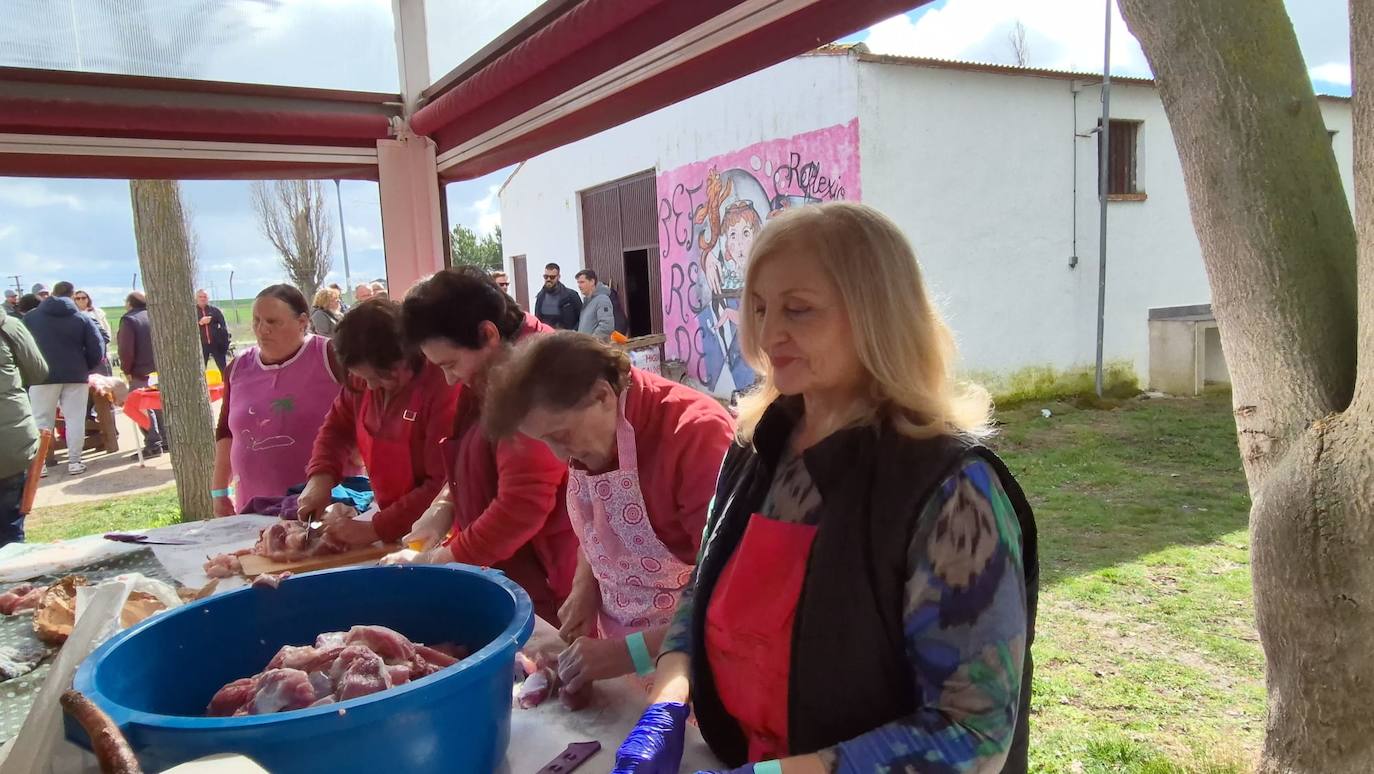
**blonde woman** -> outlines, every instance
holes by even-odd
[[[343,316],[341,305],[341,295],[338,290],[330,287],[322,287],[314,295],[310,320],[313,333],[330,339],[334,335],[336,328]]]
[[[991,404],[984,390],[954,385],[952,338],[926,292],[912,247],[891,221],[867,205],[834,203],[791,210],[772,219],[756,239],[746,271],[741,326],[742,351],[759,374],[760,388],[742,407],[736,443],[726,456],[692,585],[680,604],[658,660],[654,702],[618,752],[616,772],[676,772],[689,698],[704,737],[718,758],[742,772],[931,771],[1024,772],[1026,765],[1032,642],[1038,578],[1034,516],[1017,483],[1000,460],[978,442],[987,435]]]

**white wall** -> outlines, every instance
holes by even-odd
[[[893,217],[913,241],[930,284],[959,339],[964,369],[1006,374],[1026,366],[1048,365],[1063,368],[1091,365],[1095,355],[1099,246],[1096,139],[1072,137],[1093,130],[1100,114],[1100,86],[1081,84],[1074,119],[1073,81],[861,61],[859,65],[860,120],[865,200]],[[1112,118],[1143,121],[1138,141],[1138,187],[1148,195],[1146,201],[1109,203],[1104,358],[1130,361],[1143,382],[1148,370],[1148,308],[1210,302],[1210,292],[1189,212],[1180,164],[1163,109],[1153,86],[1117,82],[1112,91]],[[1337,130],[1336,154],[1348,192],[1351,188],[1349,104],[1338,100],[1322,100],[1329,127]],[[1077,158],[1077,227],[1073,220],[1074,154]],[[1079,264],[1070,269],[1075,231]]]
[[[1094,362],[1098,273],[1097,145],[1094,137],[1074,138],[1095,128],[1100,111],[1099,86],[1079,83],[1076,121],[1071,80],[861,61],[847,55],[800,57],[531,160],[516,172],[501,196],[505,256],[527,255],[531,303],[539,291],[543,264],[557,261],[566,279],[583,266],[578,191],[648,169],[665,170],[754,144],[859,118],[862,199],[891,215],[913,240],[931,288],[959,338],[965,371],[1007,374],[1027,366],[1082,367]],[[1131,362],[1143,384],[1148,374],[1148,308],[1210,302],[1210,293],[1189,213],[1180,165],[1163,109],[1153,86],[1116,82],[1112,94],[1113,118],[1141,120],[1137,178],[1147,200],[1109,204],[1105,358]],[[1321,99],[1348,197],[1353,189],[1350,108],[1347,100]],[[1077,224],[1073,218],[1075,154],[1077,158]],[[1078,266],[1070,269],[1076,232]]]
[[[795,58],[578,142],[537,156],[519,168],[501,193],[503,245],[507,271],[512,270],[511,256],[527,255],[531,305],[542,285],[542,269],[547,262],[559,263],[565,284],[573,288],[572,275],[583,266],[578,192],[643,170],[663,171],[760,142],[851,121],[857,113],[857,97],[852,61],[844,54]]]

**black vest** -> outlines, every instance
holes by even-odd
[[[822,497],[822,511],[794,621],[788,697],[790,754],[799,755],[825,749],[915,712],[921,704],[907,657],[903,629],[904,590],[907,579],[907,551],[924,505],[936,488],[968,454],[977,454],[991,465],[1016,511],[1022,534],[1028,622],[1017,728],[1003,773],[1026,772],[1032,667],[1030,648],[1033,639],[1038,591],[1037,537],[1032,511],[1019,485],[996,454],[966,439],[950,436],[918,440],[867,425],[839,431],[803,453],[803,461]],[[746,764],[747,742],[741,729],[721,703],[705,651],[705,621],[715,584],[741,539],[750,516],[761,508],[797,416],[793,402],[783,398],[769,409],[758,426],[751,447],[734,446],[727,455],[710,515],[709,536],[697,568],[692,628],[694,644],[691,669],[694,710],[707,743],[721,760],[733,768]]]

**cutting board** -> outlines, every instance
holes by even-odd
[[[290,562],[273,561],[261,556],[250,554],[241,556],[240,561],[244,575],[250,579],[262,574],[286,572],[299,573],[372,562],[401,548],[400,544],[378,544],[341,553],[307,558]]]

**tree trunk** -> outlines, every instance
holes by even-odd
[[[214,461],[213,425],[208,399],[198,324],[195,318],[193,269],[188,228],[177,182],[158,180],[132,180],[130,184],[139,259],[147,293],[154,348],[162,394],[172,464],[183,522],[211,517],[212,503],[209,494]]]
[[[1281,0],[1121,0],[1122,11],[1154,71],[1182,164],[1194,225],[1200,239],[1233,390],[1241,453],[1252,498],[1251,551],[1257,622],[1265,652],[1269,708],[1262,771],[1334,774],[1374,771],[1374,720],[1365,695],[1374,682],[1374,563],[1368,558],[1374,536],[1374,422],[1367,400],[1352,404],[1359,378],[1361,395],[1367,395],[1369,359],[1359,362],[1360,314],[1374,299],[1367,271],[1357,292],[1356,232],[1301,53]],[[1357,191],[1368,255],[1372,201],[1368,165],[1370,123],[1367,109],[1356,118],[1356,143],[1366,168]],[[1367,70],[1371,34],[1354,35],[1358,71]],[[1370,0],[1353,0],[1357,15],[1369,13]]]

